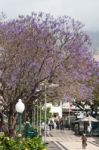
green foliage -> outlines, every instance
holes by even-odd
[[[50,112],[50,108],[51,107],[47,108],[46,116],[46,120],[50,120],[48,119],[52,117],[52,113]],[[45,121],[45,109],[42,110],[42,114],[41,118],[42,122]]]
[[[41,138],[39,137],[35,137],[31,139],[29,138],[24,138],[20,137],[16,138],[17,139],[2,136],[1,138],[0,136],[0,150],[43,150],[45,147],[43,143],[42,142]]]
[[[96,112],[98,111],[99,103],[99,85],[97,85],[94,90],[93,93],[94,97],[93,95],[93,103],[91,107],[92,110]]]

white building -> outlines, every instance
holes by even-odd
[[[51,110],[50,111],[53,115],[57,114],[55,115],[61,117],[59,118],[63,117],[63,113],[66,112],[67,114],[71,113],[75,114],[74,113],[79,117],[77,118],[83,118],[84,112],[85,111],[81,111],[80,108],[76,107],[76,106],[69,102],[64,102],[63,104],[61,100],[60,105],[55,105],[57,106],[52,105],[52,103],[47,103],[47,107],[50,107]],[[88,110],[90,110],[90,106],[86,105],[85,106],[84,108]]]

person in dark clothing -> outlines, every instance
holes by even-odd
[[[56,129],[59,129],[59,121],[56,121]]]
[[[49,127],[50,130],[54,129],[54,124],[52,120],[50,120]]]
[[[60,121],[60,129],[63,130],[64,130],[64,123],[62,118]]]
[[[82,137],[82,149],[86,149],[87,143],[87,138],[85,134],[83,134]]]

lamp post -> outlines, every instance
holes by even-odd
[[[22,121],[22,114],[25,108],[25,106],[21,99],[19,99],[15,106],[15,108],[18,113],[18,118],[19,130],[20,134],[21,133],[21,129]]]
[[[38,103],[37,101],[36,110],[36,118],[37,128],[37,132],[38,130],[38,121],[39,123],[38,118]]]
[[[39,84],[42,86],[44,86],[44,91],[45,93],[44,98],[45,96],[44,100],[44,104],[45,108],[44,106],[45,110],[44,117],[45,122],[44,131],[44,142],[46,142],[46,132],[47,132],[46,128],[47,114],[47,106],[46,108],[47,100],[47,88],[55,88],[59,87],[59,84],[49,83],[44,82],[44,83]]]
[[[40,101],[40,137],[41,135],[41,112],[42,114],[41,109],[42,105]]]
[[[46,104],[47,102],[47,95],[46,90],[47,86],[45,85],[44,89],[45,87],[45,103],[44,101],[45,105],[45,113],[44,117],[45,115],[44,119],[45,117],[44,121],[45,119],[45,123],[44,132],[45,130],[44,135],[44,143],[46,140],[46,130],[47,132],[46,127],[46,122],[47,116],[46,118],[47,110]]]
[[[71,105],[69,101],[69,128],[70,130],[71,120]]]
[[[33,103],[32,116],[32,125],[35,129],[36,121],[36,112],[35,101]]]

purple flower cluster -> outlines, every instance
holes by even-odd
[[[2,71],[2,79],[5,83],[6,87],[6,91],[9,90],[13,90],[10,92],[13,101],[18,97],[28,97],[34,94],[36,89],[43,80],[51,78],[55,81],[59,82],[61,86],[59,87],[61,91],[64,86],[64,95],[68,93],[68,97],[76,97],[83,100],[91,97],[93,92],[93,88],[97,81],[99,83],[99,65],[96,64],[92,57],[90,49],[91,43],[88,36],[84,33],[82,29],[83,25],[78,21],[66,16],[57,18],[54,18],[48,14],[44,14],[41,12],[37,14],[32,12],[31,16],[19,16],[19,18],[13,20],[0,23],[0,47],[4,50],[2,51],[0,50],[1,54],[0,59],[1,64],[0,67]],[[8,97],[7,92],[6,93],[6,97]]]

